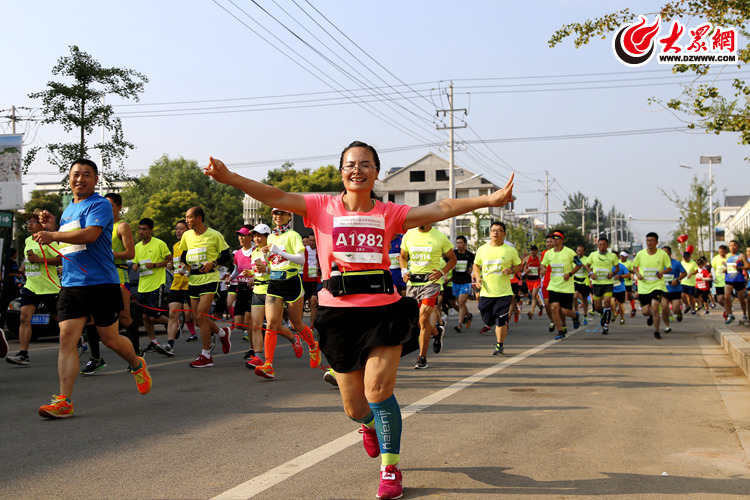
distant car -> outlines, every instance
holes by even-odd
[[[48,312],[44,304],[40,304],[31,320],[32,334],[32,341],[36,340],[42,337],[59,336],[59,327],[57,322]],[[10,337],[18,338],[20,322],[20,296],[9,303],[5,318],[8,331]]]

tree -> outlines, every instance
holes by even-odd
[[[67,133],[76,132],[77,138],[74,142],[49,144],[43,148],[31,147],[24,160],[26,171],[40,150],[46,149],[51,163],[57,166],[60,172],[66,172],[73,161],[78,158],[101,156],[100,173],[108,183],[125,178],[123,160],[134,146],[125,140],[120,119],[115,116],[112,106],[104,103],[105,96],[115,95],[125,99],[139,100],[139,96],[148,80],[146,76],[133,70],[124,68],[105,68],[90,55],[74,45],[70,47],[70,56],[60,58],[52,70],[52,74],[73,78],[72,84],[51,81],[47,83],[47,90],[28,94],[30,98],[42,98],[43,124],[59,123]],[[102,143],[87,140],[97,127],[102,127],[110,133],[109,141]],[[119,171],[113,170],[113,164],[119,164]]]
[[[230,246],[236,240],[234,232],[243,224],[242,209],[243,194],[240,190],[214,181],[204,174],[197,161],[181,158],[171,159],[165,154],[150,166],[148,175],[140,177],[122,191],[123,205],[127,210],[123,217],[133,228],[137,227],[138,221],[144,217],[152,218],[155,222],[154,235],[169,243],[174,241],[172,230],[175,222],[183,218],[187,209],[193,206],[201,206],[206,214],[206,225],[222,233]]]
[[[747,228],[742,231],[733,234],[732,240],[736,240],[739,246],[740,252],[744,252],[746,248],[750,247],[750,228]],[[724,243],[728,245],[728,242]]]
[[[733,83],[733,95],[728,97],[723,95],[713,82],[686,85],[681,95],[664,103],[658,99],[651,99],[650,103],[656,103],[678,112],[692,116],[694,120],[688,120],[690,128],[703,127],[706,131],[718,134],[725,131],[739,133],[741,144],[750,144],[750,87],[743,80],[735,79]],[[674,0],[666,2],[657,12],[639,14],[649,15],[659,14],[665,22],[678,18],[698,19],[711,23],[713,28],[719,27],[723,28],[734,27],[738,32],[737,56],[740,63],[747,63],[750,58],[750,50],[746,44],[749,34],[747,25],[750,20],[750,3],[745,1],[711,0]],[[616,30],[622,25],[633,21],[638,16],[628,8],[597,18],[564,25],[548,40],[551,48],[570,36],[575,35],[574,43],[577,48],[588,43],[595,37],[605,38],[607,34]],[[709,65],[678,65],[672,70],[676,73],[694,72],[697,76],[696,82],[709,73]]]
[[[31,197],[24,207],[24,212],[30,213],[37,209],[46,210],[54,215],[58,224],[63,213],[62,198],[59,194],[48,194],[42,191],[36,190],[31,192]],[[16,220],[18,224],[16,234],[17,247],[19,250],[19,255],[24,255],[24,246],[26,238],[30,235],[26,228],[26,220],[18,216]]]
[[[701,254],[707,251],[704,245],[709,239],[709,224],[710,220],[709,205],[710,196],[708,187],[698,179],[698,175],[693,177],[687,197],[681,197],[674,189],[671,194],[659,188],[663,195],[676,206],[681,215],[681,219],[674,235],[688,234],[688,244],[692,243]]]

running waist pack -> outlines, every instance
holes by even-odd
[[[416,274],[410,274],[410,276],[409,281],[413,283],[425,283],[429,281],[429,274],[418,274],[414,273]]]
[[[339,276],[333,276],[328,280],[323,280],[323,287],[327,289],[334,297],[353,294],[375,294],[386,293],[390,294],[394,293],[394,288],[392,276],[389,270],[377,270],[373,271],[360,271],[344,272]]]
[[[278,270],[277,271],[271,270],[270,273],[270,280],[283,280],[297,275],[298,274],[297,270],[282,271]]]

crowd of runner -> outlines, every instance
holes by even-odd
[[[428,351],[442,352],[448,315],[456,315],[455,332],[495,333],[491,355],[502,355],[511,324],[547,316],[549,332],[558,340],[566,339],[569,319],[574,330],[598,314],[601,335],[640,312],[657,340],[685,316],[721,308],[727,324],[735,320],[733,301],[737,297],[744,321],[748,320],[745,293],[748,259],[735,241],[721,246],[712,261],[683,252],[681,261],[672,257],[672,248],[660,245],[656,233],[646,235],[646,248],[634,255],[610,249],[607,237],[601,237],[594,252],[566,246],[563,230],[549,232],[542,252],[536,246],[520,250],[506,239],[506,224],[493,220],[488,239],[473,252],[464,234],[452,242],[432,224],[483,207],[501,207],[512,199],[512,176],[505,187],[489,196],[441,201],[418,207],[379,202],[371,191],[381,166],[375,149],[355,141],[342,152],[339,169],[346,190],[338,196],[291,194],[231,173],[221,161],[212,158],[205,174],[241,190],[271,207],[273,224],[244,225],[236,230],[235,252],[219,232],[209,227],[202,207],[190,207],[173,228],[177,241],[172,248],[153,235],[155,221],[145,217],[138,222],[136,244],[131,227],[120,219],[123,201],[115,192],[102,197],[94,192],[99,173],[93,161],[76,160],[68,176],[74,197],[58,223],[45,209],[24,213],[29,233],[22,265],[5,273],[25,277],[20,300],[19,353],[8,356],[8,343],[0,333],[0,356],[13,365],[30,365],[31,318],[41,304],[60,324],[59,393],[38,410],[42,418],[66,418],[73,415],[72,390],[77,375],[91,376],[106,368],[99,341],[124,359],[140,393],[148,394],[152,383],[144,353],[175,357],[176,343],[184,325],[188,330],[187,342],[200,341],[200,350],[189,366],[196,369],[213,367],[215,346],[227,355],[240,337],[248,344],[243,364],[264,380],[276,378],[275,350],[280,336],[289,342],[297,359],[308,352],[310,368],[324,368],[323,379],[339,387],[346,416],[359,424],[368,456],[382,458],[378,498],[399,498],[402,492],[400,468],[401,413],[393,392],[400,357],[416,353],[414,369],[428,369]],[[130,313],[131,294],[135,298],[149,342],[141,348],[138,327]],[[216,300],[225,288],[227,327],[218,327]],[[291,214],[301,214],[308,229],[294,231]],[[80,368],[78,350],[90,349],[90,360]],[[473,318],[467,303],[476,299],[481,320]],[[166,341],[158,342],[155,324],[166,327]],[[137,290],[130,290],[129,272],[138,273]],[[304,312],[309,310],[309,324],[303,322]]]

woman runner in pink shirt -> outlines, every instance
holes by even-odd
[[[376,200],[372,190],[380,169],[379,157],[373,147],[361,142],[352,142],[341,154],[340,168],[345,191],[337,196],[291,193],[248,179],[229,171],[223,162],[212,157],[204,172],[218,181],[238,188],[262,203],[282,208],[301,215],[315,233],[324,286],[319,293],[319,308],[315,326],[320,334],[320,347],[335,371],[346,414],[361,425],[364,447],[371,457],[381,456],[381,477],[377,498],[400,498],[402,494],[402,476],[398,467],[401,435],[401,411],[393,394],[400,357],[416,350],[418,346],[418,308],[415,300],[400,296],[393,286],[390,270],[389,245],[394,235],[412,228],[446,219],[481,208],[504,206],[512,200],[513,174],[503,188],[491,194],[472,198],[442,199],[428,205],[413,207]]]

